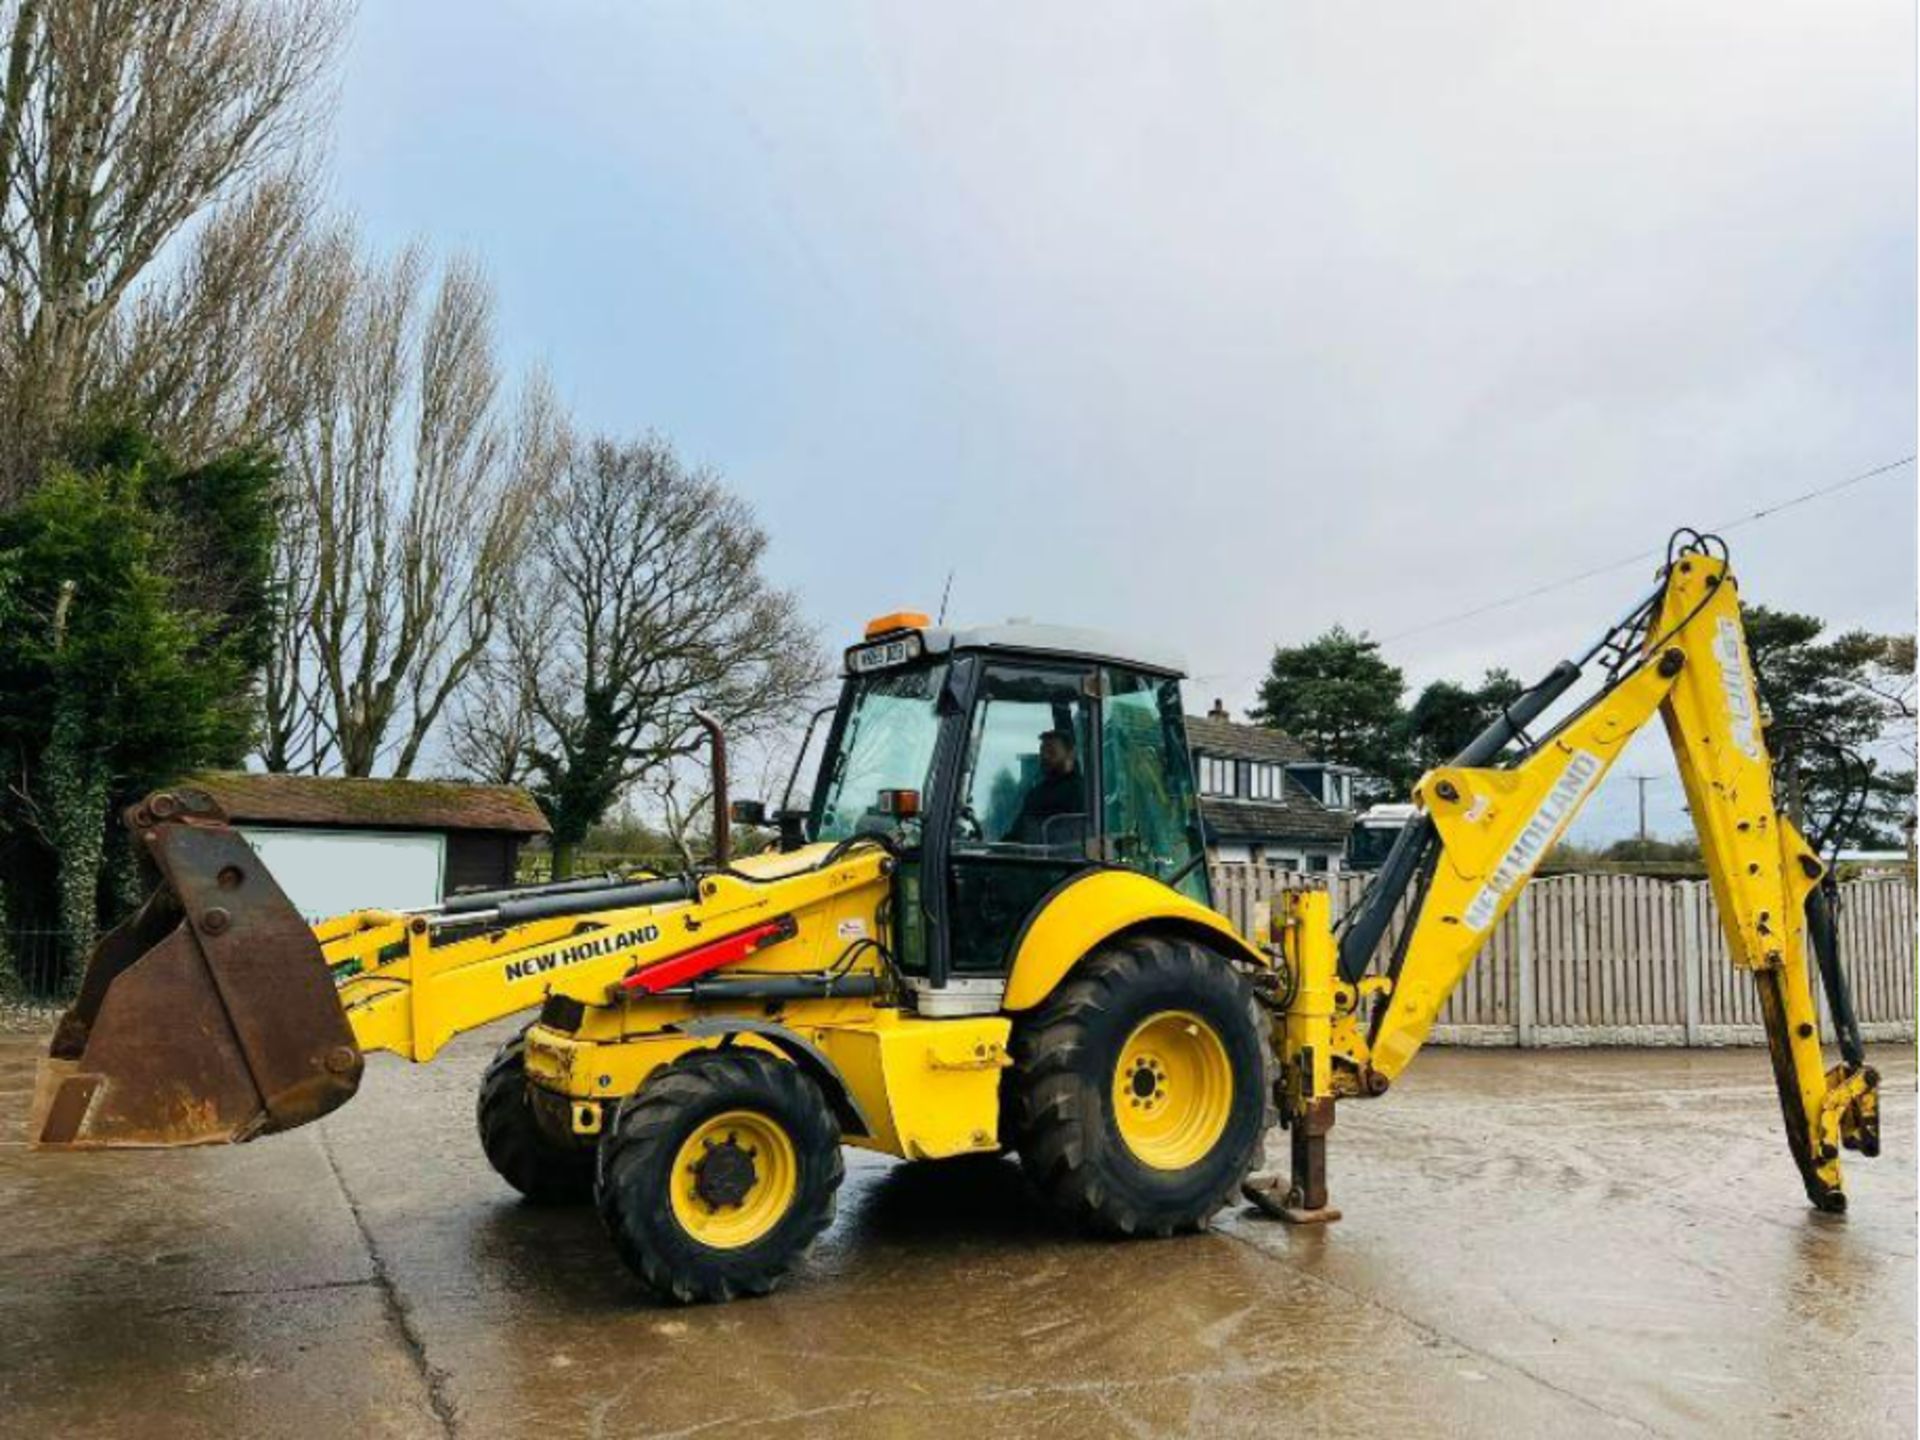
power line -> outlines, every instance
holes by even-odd
[[[1512,596],[1414,626],[1382,637],[1383,644],[1423,633],[1512,606],[1592,578],[1663,556],[1663,548],[1641,552],[1528,590]],[[1719,524],[1706,527],[1710,532],[1722,532],[1750,524],[1796,506],[1827,496],[1914,463],[1917,457],[1910,455]]]

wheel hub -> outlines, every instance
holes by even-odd
[[[1191,1011],[1161,1011],[1140,1022],[1124,1042],[1113,1073],[1111,1111],[1120,1140],[1139,1161],[1153,1169],[1180,1170],[1201,1163],[1226,1131],[1234,1106],[1233,1068],[1220,1034],[1211,1023]]]
[[[706,1152],[694,1163],[694,1193],[711,1209],[741,1205],[759,1179],[755,1165],[757,1150],[740,1144],[736,1135],[730,1133],[724,1140],[705,1139]]]
[[[1136,1108],[1149,1111],[1156,1108],[1164,1101],[1166,1093],[1166,1080],[1165,1067],[1155,1056],[1145,1056],[1136,1061],[1127,1079],[1127,1085],[1132,1103]]]

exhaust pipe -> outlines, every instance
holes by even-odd
[[[711,754],[712,832],[713,865],[720,870],[726,869],[731,863],[731,842],[726,741],[723,728],[719,720],[706,710],[694,709],[691,716],[708,734]]]

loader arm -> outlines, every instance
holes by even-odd
[[[555,895],[512,896],[492,905],[429,915],[370,911],[343,920],[321,946],[338,984],[340,1002],[361,1050],[391,1052],[416,1063],[430,1061],[454,1036],[539,1006],[552,994],[604,1005],[620,986],[635,997],[662,994],[777,943],[782,967],[802,971],[827,950],[817,914],[839,897],[879,885],[889,862],[886,851],[871,846],[838,855],[822,844],[801,851],[765,855],[741,862],[757,871],[663,878]]]
[[[312,1122],[353,1097],[367,1052],[385,1051],[417,1063],[430,1062],[453,1037],[564,996],[592,1006],[651,996],[670,1000],[699,978],[778,944],[771,964],[805,982],[831,942],[829,915],[884,883],[890,856],[879,846],[847,844],[753,857],[735,868],[694,876],[609,876],[452,899],[422,912],[365,910],[308,926],[247,843],[203,791],[158,791],[125,816],[163,881],[144,908],[98,945],[38,1075],[29,1135],[44,1148],[152,1147],[242,1141]],[[824,981],[827,993],[847,993],[856,977],[841,971]]]
[[[1500,920],[1632,738],[1658,712],[1670,737],[1735,965],[1753,972],[1791,1150],[1814,1206],[1837,1213],[1846,1207],[1838,1158],[1842,1147],[1877,1152],[1876,1074],[1864,1064],[1821,886],[1827,867],[1775,802],[1771,767],[1732,574],[1722,552],[1696,537],[1671,557],[1657,587],[1578,662],[1565,662],[1521,698],[1453,763],[1427,772],[1414,789],[1419,816],[1405,831],[1335,947],[1314,933],[1326,927],[1324,896],[1286,899],[1279,934],[1295,983],[1293,1012],[1282,1032],[1283,1115],[1295,1128],[1295,1173],[1290,1218],[1325,1218],[1324,1139],[1335,1095],[1381,1095],[1409,1065]],[[1595,658],[1613,671],[1607,685],[1542,739],[1526,745],[1523,727],[1568,690]],[[1841,1029],[1843,1063],[1830,1071],[1824,1064],[1809,973],[1810,937]],[[1404,920],[1391,950],[1381,944],[1404,906]],[[1500,754],[1518,740],[1525,746],[1501,765]],[[1368,973],[1385,949],[1384,971]]]

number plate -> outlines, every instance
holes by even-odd
[[[918,658],[923,652],[922,638],[917,633],[849,650],[846,657],[849,672],[858,675],[902,665]]]

